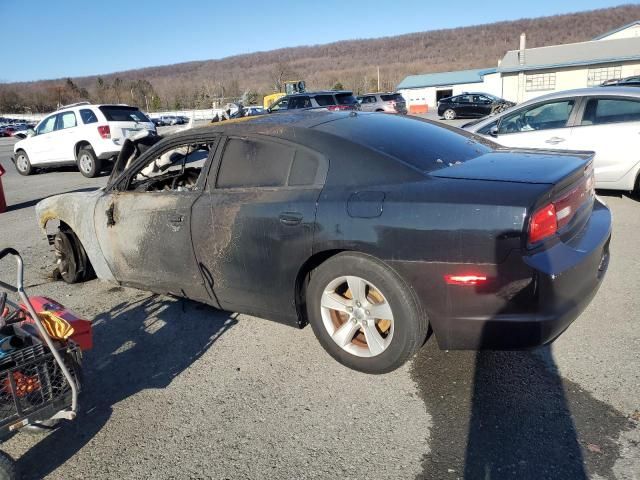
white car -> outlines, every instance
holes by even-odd
[[[594,161],[596,188],[630,191],[640,194],[640,88],[628,87],[595,87],[553,93],[530,100],[500,113],[462,126],[466,130],[481,135],[507,147],[535,148],[595,151]]]
[[[13,161],[18,172],[23,175],[28,175],[36,168],[44,168],[65,165],[77,165],[81,173],[87,177],[94,177],[100,172],[104,161],[115,159],[120,151],[125,139],[142,130],[156,131],[154,124],[136,107],[124,105],[93,105],[85,102],[64,107],[46,117],[36,125],[35,130],[29,132],[28,137],[15,144]]]

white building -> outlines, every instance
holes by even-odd
[[[526,38],[524,34],[520,37],[520,49],[507,52],[496,68],[408,76],[398,86],[398,90],[407,101],[408,107],[414,111],[433,109],[440,98],[465,92],[485,92],[516,102],[521,102],[551,92],[599,85],[606,80],[640,75],[640,19],[586,42],[533,48],[526,48]]]

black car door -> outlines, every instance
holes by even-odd
[[[472,96],[467,94],[463,94],[456,97],[456,113],[460,116],[466,116],[473,115],[473,111]]]
[[[483,95],[473,95],[473,110],[472,112],[474,116],[478,116],[480,117],[488,115],[491,113],[493,104],[492,100],[487,97]]]
[[[223,309],[269,316],[277,320],[296,322],[297,317],[295,303],[295,287],[299,269],[311,255],[316,213],[316,204],[327,172],[327,161],[323,156],[302,146],[262,136],[232,137],[225,138],[223,148],[219,148],[214,163],[218,168],[211,168],[205,194],[193,206],[192,236],[197,259],[211,294]]]
[[[192,205],[201,194],[205,184],[206,175],[217,141],[216,136],[205,137],[201,135],[182,139],[167,144],[133,166],[113,188],[105,192],[96,205],[94,215],[95,229],[102,252],[114,276],[120,283],[161,293],[170,293],[209,302],[209,295],[196,262],[191,240],[190,226]]]

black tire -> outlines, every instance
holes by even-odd
[[[449,120],[454,120],[456,117],[457,116],[455,110],[451,109],[446,109],[448,110],[445,110],[443,115],[444,119]]]
[[[54,237],[54,246],[58,272],[63,281],[70,284],[82,282],[93,278],[94,273],[84,249],[74,232],[67,230],[59,230]]]
[[[317,338],[323,347],[335,360],[352,369],[371,374],[380,374],[392,371],[400,367],[419,350],[426,340],[428,329],[428,319],[413,290],[389,267],[374,257],[352,252],[345,252],[332,257],[315,269],[311,274],[306,299],[308,319]],[[375,286],[386,299],[393,314],[393,333],[388,345],[382,352],[374,356],[366,357],[356,355],[340,347],[333,339],[324,324],[321,307],[322,295],[329,284],[341,276],[357,276]],[[361,334],[358,330],[356,337]]]
[[[86,146],[79,149],[77,157],[77,165],[79,170],[82,175],[88,178],[92,178],[98,175],[101,170],[101,162],[93,150],[90,146]]]
[[[0,450],[0,480],[18,480],[20,476],[17,464],[10,455]]]
[[[15,162],[15,166],[18,173],[24,176],[28,176],[33,172],[33,168],[31,165],[29,158],[27,154],[24,150],[20,150],[16,153]]]

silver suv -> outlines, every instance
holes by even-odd
[[[370,93],[358,97],[358,101],[360,104],[362,111],[406,114],[407,112],[406,102],[400,93]]]
[[[282,112],[289,110],[311,109],[332,111],[353,110],[359,110],[359,104],[351,91],[321,91],[319,92],[308,92],[284,96],[280,99],[272,104],[267,110],[268,113]]]

